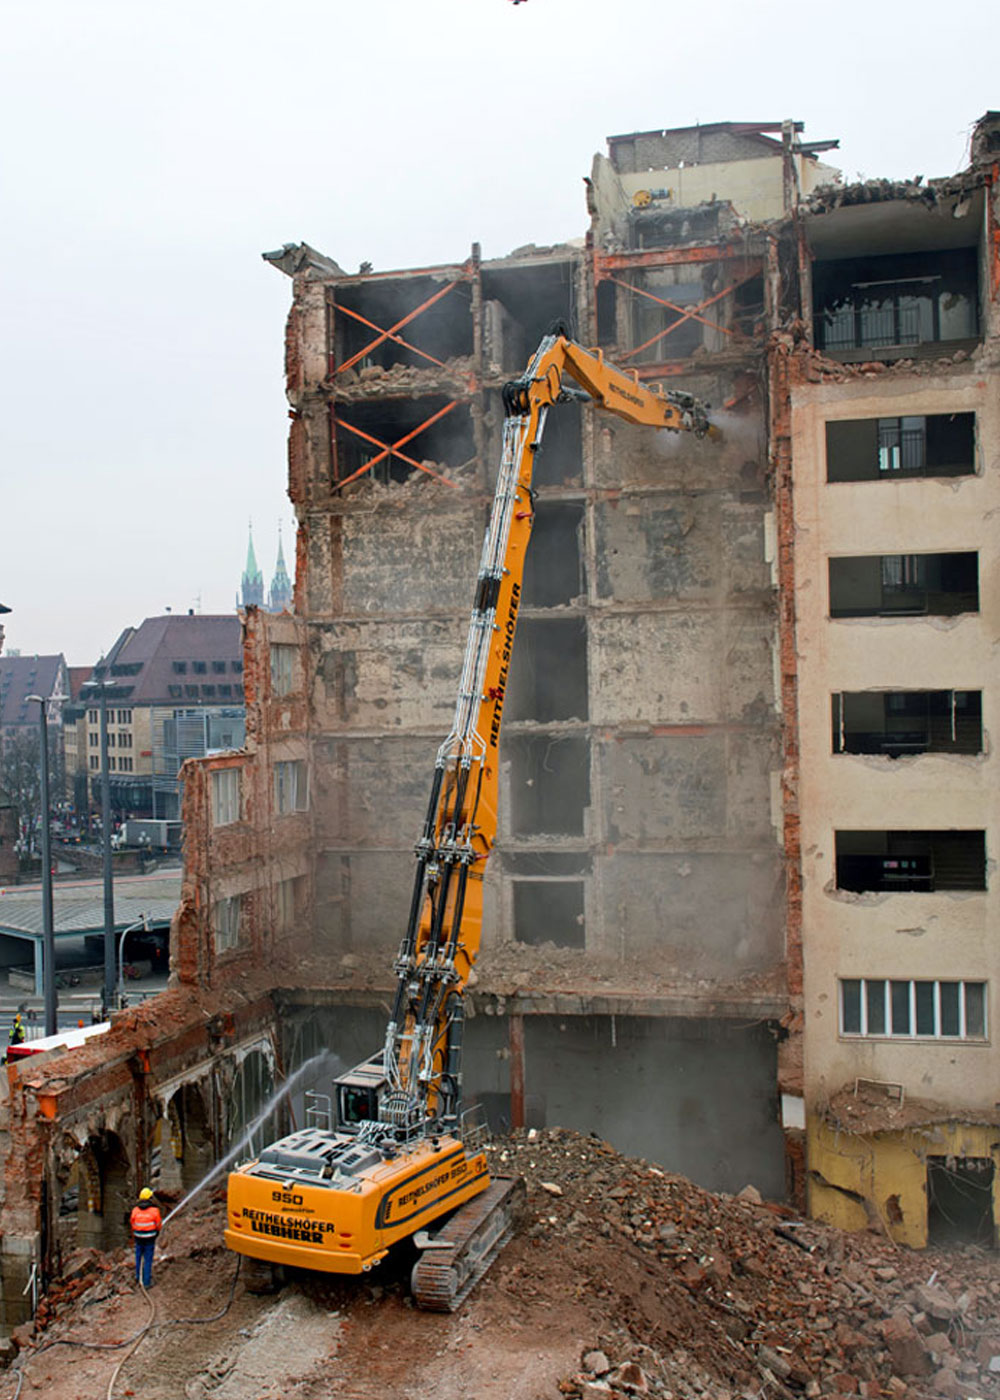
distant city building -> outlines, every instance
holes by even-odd
[[[269,611],[277,613],[291,608],[293,588],[291,580],[287,572],[283,550],[283,545],[279,528],[278,551],[276,565],[269,593]]]
[[[241,622],[236,615],[185,614],[148,618],[137,628],[126,628],[105,658],[94,667],[92,679],[115,687],[107,697],[108,767],[112,806],[116,819],[127,816],[175,819],[179,816],[179,770],[185,759],[242,747],[245,735]],[[84,746],[91,803],[100,801],[100,704],[83,691]]]
[[[61,721],[61,706],[69,694],[67,668],[63,654],[40,656],[23,656],[15,653],[0,657],[0,749],[19,734],[37,734],[39,722],[38,705],[29,703],[28,696],[42,696],[51,701],[48,710],[49,721],[58,725]]]
[[[293,584],[287,570],[279,526],[278,552],[275,569],[269,591],[265,595],[265,579],[256,559],[251,527],[248,539],[247,557],[236,605],[239,610],[253,606],[276,613],[291,609],[293,595]]]
[[[87,764],[86,703],[80,700],[80,688],[92,675],[92,666],[67,667],[68,689],[68,700],[62,708],[62,728],[66,797],[78,812],[86,811],[88,785]]]
[[[249,537],[246,563],[241,582],[241,593],[237,600],[237,608],[245,608],[252,606],[262,607],[264,603],[264,576],[257,563],[254,549],[251,526]]]

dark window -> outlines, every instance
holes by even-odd
[[[835,353],[863,349],[889,349],[975,338],[978,334],[976,249],[966,248],[942,252],[884,256],[816,263],[814,273],[816,339],[818,348]]]
[[[886,1029],[886,1016],[884,982],[876,981],[866,981],[866,1005],[868,1033],[875,1035],[884,1034]]]
[[[433,478],[419,468],[424,467],[439,476],[471,464],[477,458],[472,416],[468,405],[437,395],[418,398],[380,398],[376,403],[359,399],[335,405],[334,482],[344,482],[361,474],[383,484],[406,481],[414,476],[429,483]]]
[[[540,501],[536,507],[530,548],[525,562],[522,606],[540,608],[563,606],[572,602],[584,592],[582,572],[583,505]]]
[[[436,363],[473,353],[473,324],[471,314],[471,284],[460,280],[452,284],[427,276],[400,278],[376,277],[353,283],[342,283],[335,288],[335,303],[328,323],[332,332],[335,362],[343,366],[354,360],[354,371],[373,365],[388,368],[398,365],[434,371]],[[405,320],[395,337],[380,336],[379,327],[387,330]]]
[[[586,720],[588,708],[586,624],[582,618],[570,617],[563,619],[522,618],[519,623],[507,696],[507,717],[511,720],[532,720],[547,722],[571,719]]]
[[[842,1033],[847,1034],[860,1034],[862,1029],[861,1010],[861,981],[857,979],[844,979],[841,983],[841,1017]]]
[[[553,323],[559,321],[572,326],[575,308],[574,292],[575,270],[572,262],[557,262],[540,265],[519,267],[515,265],[505,267],[483,266],[481,284],[484,314],[486,360],[504,372],[521,373],[542,337],[548,333]]]
[[[187,663],[184,661],[174,661],[172,665],[173,673],[175,674],[182,675],[187,673]]]
[[[242,674],[243,670],[243,665],[242,661],[231,661],[231,668],[234,674]]]
[[[583,737],[559,735],[511,735],[507,742],[507,751],[511,758],[512,830],[518,836],[541,834],[583,835],[586,809],[590,801],[589,742]]]
[[[200,687],[202,696],[207,697],[214,697],[216,694],[216,686],[212,684],[204,684]]]
[[[892,1026],[894,1034],[903,1035],[911,1035],[910,1014],[910,992],[911,984],[906,981],[899,981],[893,980],[890,985],[891,993],[891,1006]]]
[[[583,948],[585,944],[584,913],[584,883],[577,880],[516,880],[513,885],[514,901],[514,933],[517,941],[535,946],[547,943],[568,947]]]
[[[965,1244],[974,1244],[990,1250],[995,1242],[993,1212],[995,1165],[991,1158],[928,1157],[926,1190],[928,1206],[927,1213],[928,1244],[937,1248]]]
[[[859,556],[831,558],[829,564],[830,616],[836,618],[910,615],[951,616],[979,610],[978,555],[973,551],[951,553]]]
[[[533,483],[536,488],[574,484],[580,481],[582,466],[582,411],[578,403],[555,404],[547,416],[541,447],[534,460]],[[528,555],[529,565],[536,548],[534,542]]]
[[[207,663],[203,661],[194,661],[192,664],[192,669],[193,673],[201,675],[207,674]]]
[[[181,685],[171,684],[168,687],[168,694],[173,698],[180,698],[182,694],[182,689]]]
[[[975,754],[982,751],[982,695],[980,691],[839,692],[832,697],[833,753],[879,754],[891,757],[934,752]]]
[[[227,698],[231,697],[233,687],[229,684],[220,684],[218,688],[218,693],[221,698]]]
[[[226,662],[223,660],[213,660],[211,664],[213,674],[225,674],[226,670]]]
[[[184,689],[185,691],[185,695],[189,698],[199,698],[199,687],[196,685],[185,685]]]
[[[835,832],[837,889],[856,892],[924,892],[954,890],[984,890],[986,886],[986,857],[985,832],[980,830],[846,831]]]
[[[831,422],[826,423],[827,481],[834,482],[899,479],[909,477],[958,476],[975,473],[975,416],[972,412],[948,415],[911,416]]]

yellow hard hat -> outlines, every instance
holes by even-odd
[[[139,1200],[144,1201],[152,1199],[153,1193],[151,1189],[147,1187],[141,1189],[139,1196]]]

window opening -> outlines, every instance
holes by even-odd
[[[827,482],[890,480],[911,477],[951,477],[975,474],[975,413],[963,413],[834,421],[826,423]]]
[[[215,933],[215,948],[218,953],[238,946],[240,928],[241,896],[234,896],[217,900],[213,906]]]
[[[936,554],[900,554],[873,556],[836,557],[829,560],[830,618],[879,617],[910,615],[954,616],[979,610],[978,553],[972,551]]]
[[[974,891],[986,889],[986,855],[985,832],[981,830],[955,831],[951,830],[884,831],[842,830],[835,833],[836,865],[836,886],[840,890],[858,893],[867,892],[905,893],[947,891]]]
[[[969,1244],[990,1248],[995,1244],[995,1229],[993,1221],[993,1195],[995,1176],[995,1164],[990,1157],[935,1157],[927,1157],[928,1244],[934,1247]]]
[[[834,353],[869,348],[888,349],[975,338],[978,330],[976,249],[964,248],[938,253],[918,253],[816,263],[814,273],[817,348]]]
[[[840,980],[840,1032],[845,1036],[902,1038],[906,1039],[925,1038],[947,1040],[984,1040],[986,1036],[986,985],[983,981],[861,978]]]
[[[515,940],[534,946],[549,943],[564,947],[581,948],[585,947],[584,901],[584,881],[569,879],[530,880],[517,879],[513,883]]]
[[[240,770],[236,768],[214,769],[211,776],[212,824],[217,827],[235,823],[240,820]]]
[[[285,814],[307,809],[307,783],[306,766],[303,760],[277,761],[273,766],[274,809],[277,814]]]
[[[298,649],[292,645],[271,643],[270,648],[270,673],[272,694],[277,697],[285,696],[293,692],[295,681],[295,663]]]
[[[893,758],[909,754],[934,753],[981,753],[983,744],[981,691],[943,691],[872,692],[834,693],[833,698],[833,753],[880,754]]]

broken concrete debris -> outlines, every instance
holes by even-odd
[[[146,1400],[176,1400],[177,1394],[211,1397],[220,1386],[255,1385],[244,1393],[320,1400],[342,1376],[345,1393],[380,1400],[400,1400],[421,1390],[451,1400],[474,1393],[478,1400],[508,1400],[516,1385],[499,1361],[522,1349],[517,1375],[532,1396],[586,1400],[648,1396],[663,1400],[811,1400],[833,1395],[883,1400],[1000,1399],[1000,1260],[972,1247],[918,1254],[898,1249],[880,1230],[851,1234],[810,1223],[806,1251],[789,1236],[799,1221],[785,1205],[709,1192],[644,1160],[624,1157],[601,1139],[559,1129],[498,1139],[489,1149],[493,1171],[524,1174],[529,1188],[529,1216],[489,1276],[458,1314],[434,1318],[408,1307],[406,1262],[381,1274],[378,1284],[302,1276],[277,1299],[251,1296],[237,1280],[226,1314],[208,1327],[177,1328],[178,1320],[218,1314],[234,1284],[232,1259],[219,1246],[219,1203],[199,1205],[158,1269],[157,1327],[122,1371],[121,1394],[132,1388]],[[80,1357],[91,1371],[85,1386],[79,1368],[58,1373],[42,1348],[57,1340],[119,1341],[133,1334],[146,1315],[124,1257],[87,1249],[76,1254],[36,1322],[17,1331],[18,1364],[36,1384],[51,1369],[45,1400],[98,1400],[120,1355]],[[543,1348],[557,1349],[574,1338],[568,1365],[552,1372]],[[277,1307],[293,1346],[276,1342]]]

